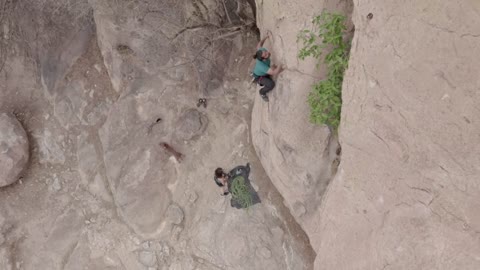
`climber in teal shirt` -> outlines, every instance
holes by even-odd
[[[263,47],[264,42],[269,38],[271,32],[268,32],[268,35],[259,42],[257,46],[257,50],[253,58],[256,59],[256,63],[253,72],[255,78],[255,82],[262,86],[259,92],[263,100],[268,101],[267,93],[275,87],[275,83],[271,77],[280,73],[283,69],[280,65],[278,68],[275,64],[271,66],[271,62],[270,58],[271,54],[267,49]]]
[[[270,59],[270,53],[266,48],[262,47],[257,50],[257,53],[255,56],[256,57],[258,53],[259,58],[256,58],[256,63],[254,69],[253,73],[258,76],[266,76],[270,67],[271,60]],[[264,56],[265,54],[265,58],[263,58]]]

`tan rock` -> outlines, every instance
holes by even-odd
[[[344,83],[342,117],[340,140],[342,147],[342,162],[337,175],[328,188],[315,234],[310,235],[317,252],[316,269],[480,269],[480,237],[480,187],[478,180],[480,176],[480,123],[477,119],[480,111],[479,79],[478,72],[480,65],[476,56],[480,54],[479,8],[471,1],[456,2],[433,0],[424,2],[412,1],[356,1],[353,19],[356,27],[349,66]],[[373,14],[372,20],[366,19],[369,13]]]
[[[459,3],[439,1],[416,2],[374,1],[355,2],[354,21],[356,31],[349,66],[344,83],[341,133],[342,157],[339,172],[323,194],[330,174],[328,165],[332,157],[327,150],[328,131],[310,127],[307,120],[308,110],[304,102],[311,83],[319,78],[312,78],[307,74],[316,74],[311,62],[297,62],[295,58],[298,49],[292,48],[298,31],[307,27],[311,17],[320,13],[323,8],[334,8],[334,1],[291,3],[274,3],[258,1],[258,24],[264,35],[270,29],[274,38],[265,44],[274,54],[273,62],[286,64],[287,70],[277,78],[277,86],[270,94],[270,103],[266,104],[257,98],[252,118],[252,138],[257,152],[267,172],[297,219],[309,236],[317,255],[315,269],[479,269],[480,242],[478,235],[480,228],[479,196],[480,156],[479,140],[480,126],[475,119],[480,107],[478,64],[474,55],[480,54],[480,34],[475,26],[479,24],[479,5],[471,1]],[[308,181],[307,172],[314,181]],[[315,195],[309,194],[309,190],[315,190]]]
[[[276,79],[276,87],[268,94],[270,102],[266,103],[255,93],[256,98],[252,115],[252,140],[256,151],[267,173],[275,186],[285,199],[285,203],[289,208],[292,214],[308,234],[314,232],[319,218],[319,208],[321,204],[322,196],[336,168],[334,163],[337,156],[338,143],[327,127],[312,124],[309,119],[310,109],[307,103],[307,98],[313,84],[322,78],[325,74],[324,68],[316,69],[317,60],[313,59],[299,60],[297,56],[301,45],[297,43],[297,36],[300,30],[310,29],[312,17],[319,14],[322,9],[334,4],[307,0],[299,4],[295,2],[278,3],[270,1],[257,1],[257,23],[262,33],[262,38],[270,31],[271,36],[264,45],[272,54],[272,64],[283,64],[286,68]],[[351,7],[345,2],[341,2],[337,8],[347,10]]]

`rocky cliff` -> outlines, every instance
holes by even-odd
[[[319,14],[323,9],[334,10],[349,15],[353,7],[349,1],[336,2],[304,1],[301,5],[291,2],[279,2],[257,1],[257,23],[263,34],[271,30],[273,38],[269,39],[265,45],[272,53],[272,62],[278,64],[282,64],[287,68],[276,79],[277,85],[270,95],[270,102],[266,103],[261,100],[257,93],[252,115],[252,139],[257,153],[267,173],[274,184],[283,196],[287,205],[296,219],[308,234],[313,234],[317,229],[320,218],[319,208],[325,191],[336,170],[339,160],[340,147],[337,139],[326,126],[318,126],[309,122],[309,108],[306,102],[313,83],[325,77],[325,67],[316,68],[317,62],[313,59],[299,60],[297,56],[301,46],[297,41],[297,35],[301,30],[310,29],[313,16]],[[352,31],[351,24],[348,31]]]
[[[294,36],[314,14],[318,14],[324,6],[307,2],[301,5],[284,2],[272,3],[258,1],[259,25],[262,31],[272,30],[275,37],[271,46],[277,61],[286,63],[288,68],[278,79],[278,85],[269,104],[256,100],[252,124],[252,133],[255,147],[267,172],[284,197],[286,202],[306,231],[317,254],[315,269],[479,269],[480,239],[479,185],[480,171],[480,123],[476,120],[480,107],[478,62],[475,56],[480,53],[479,24],[480,5],[474,1],[355,1],[352,17],[355,29],[349,65],[343,88],[342,122],[338,133],[342,149],[341,162],[335,177],[328,185],[324,194],[314,194],[310,189],[319,187],[308,183],[323,183],[320,171],[330,164],[323,159],[328,156],[327,131],[320,127],[314,128],[307,121],[305,95],[312,78],[302,73],[317,74],[311,65],[296,62]],[[312,176],[313,181],[308,181],[307,172]]]
[[[22,139],[22,156],[30,159],[22,158],[14,174],[7,175],[13,183],[0,189],[0,269],[122,269],[342,269],[479,269],[480,245],[479,179],[480,173],[480,124],[475,118],[480,109],[478,68],[480,4],[473,1],[354,1],[271,1],[195,0],[191,1],[117,0],[0,0],[0,112],[18,120],[27,134],[28,144]],[[297,32],[310,26],[310,19],[324,9],[340,11],[352,18],[355,28],[349,67],[344,81],[342,119],[338,140],[327,128],[309,124],[306,98],[312,83],[324,77],[325,69],[315,69],[315,60],[298,61]],[[251,180],[262,201],[247,211],[232,208],[211,177],[216,167],[230,168],[251,161]],[[288,67],[278,78],[269,103],[262,102],[248,76],[257,39],[254,16],[263,35],[269,30],[273,36],[265,45],[273,52],[273,62]],[[9,163],[14,144],[2,144],[0,148]],[[0,129],[0,137],[12,143],[10,133]],[[206,98],[207,105],[197,104],[199,98]]]
[[[480,54],[479,6],[472,1],[428,1],[422,2],[362,1],[356,3],[353,19],[356,27],[349,67],[344,85],[340,140],[343,151],[339,172],[329,187],[322,207],[321,222],[316,232],[317,269],[480,269],[480,215],[479,206],[480,150],[479,145],[480,123],[476,118],[480,111],[479,79],[478,74],[479,64],[473,56]],[[374,15],[371,21],[366,17],[370,12]]]
[[[232,1],[48,1],[0,1],[3,11],[1,19],[0,111],[12,112],[25,128],[30,144],[30,164],[18,182],[0,190],[0,269],[270,269],[312,269],[314,255],[307,239],[281,202],[279,196],[269,182],[251,146],[249,127],[253,95],[247,79],[250,50],[257,43],[251,3]],[[251,179],[263,202],[246,211],[231,208],[229,196],[222,197],[212,178],[216,167],[229,169],[249,161],[252,168]],[[178,159],[160,143],[166,143],[184,158]],[[206,98],[207,106],[197,106],[198,98]]]

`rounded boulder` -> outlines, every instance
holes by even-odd
[[[11,184],[18,180],[20,175],[27,165],[29,157],[29,147],[27,134],[19,121],[15,117],[13,114],[4,113],[0,113],[0,188]]]

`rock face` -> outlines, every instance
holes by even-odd
[[[330,8],[337,5],[333,1],[327,2],[306,0],[299,4],[293,2],[280,4],[268,1],[257,1],[257,23],[262,32],[262,36],[266,35],[267,31],[271,31],[273,39],[268,39],[264,46],[272,52],[273,64],[284,64],[286,70],[280,74],[276,80],[276,86],[273,91],[269,93],[270,102],[266,103],[262,101],[257,93],[252,115],[252,139],[257,153],[267,173],[284,198],[287,206],[307,233],[314,233],[319,217],[318,210],[325,190],[336,169],[337,159],[338,143],[326,126],[319,126],[309,123],[309,107],[307,103],[307,97],[313,83],[324,77],[325,70],[315,68],[317,62],[311,58],[301,62],[297,57],[301,44],[297,45],[297,36],[300,30],[309,28],[313,16],[319,14],[323,8]],[[344,13],[350,12],[351,6],[348,2],[340,2],[336,8]]]
[[[480,54],[480,33],[478,29],[480,6],[472,1],[459,3],[439,1],[416,2],[374,1],[362,1],[356,3],[354,20],[356,31],[349,67],[344,85],[343,95],[342,122],[340,136],[343,152],[339,173],[329,188],[322,210],[322,219],[313,243],[317,250],[316,269],[479,269],[480,239],[479,185],[480,171],[479,141],[480,123],[477,119],[480,105],[478,69],[480,65],[472,56]],[[374,19],[368,20],[365,15],[372,12]]]
[[[0,187],[9,185],[17,181],[21,173],[25,168],[28,162],[29,156],[29,147],[27,135],[21,124],[12,114],[2,113],[0,115]]]
[[[355,31],[349,66],[344,83],[343,96],[342,123],[339,131],[342,154],[339,170],[319,201],[308,195],[309,188],[302,184],[302,173],[318,170],[312,179],[317,180],[322,171],[328,172],[327,132],[311,128],[306,122],[307,112],[304,100],[311,79],[303,74],[314,70],[305,63],[295,63],[291,47],[296,34],[314,14],[319,14],[324,7],[334,7],[333,2],[296,4],[280,2],[271,5],[265,1],[257,1],[259,26],[263,33],[270,29],[273,33],[273,43],[267,44],[276,56],[276,61],[286,63],[288,68],[279,78],[268,105],[257,98],[252,119],[252,134],[254,145],[273,183],[279,188],[292,211],[305,214],[296,217],[305,229],[317,254],[315,269],[478,269],[480,249],[480,217],[479,206],[480,150],[479,145],[480,123],[475,120],[480,108],[478,61],[472,56],[480,54],[479,23],[480,5],[472,0],[460,3],[434,0],[424,2],[356,1],[353,19]],[[303,94],[302,103],[296,98]],[[318,185],[311,188],[319,192]]]
[[[473,55],[480,55],[480,31],[476,26],[480,24],[480,5],[474,1],[452,2],[435,0],[422,2],[372,1],[356,1],[353,19],[356,27],[349,66],[345,79],[343,93],[342,123],[340,129],[340,140],[342,147],[342,162],[336,177],[329,186],[322,208],[318,228],[310,237],[317,252],[316,269],[479,269],[480,239],[479,183],[480,175],[480,123],[477,119],[480,111],[479,79],[478,72],[480,65]],[[373,15],[372,19],[366,18],[369,13]]]
[[[0,242],[0,268],[69,270],[92,269],[313,269],[314,254],[306,237],[281,202],[281,197],[270,184],[253,150],[249,134],[249,122],[253,101],[253,90],[247,81],[250,49],[255,46],[256,38],[250,5],[246,2],[229,0],[161,1],[74,0],[6,1],[0,21],[0,110],[22,112],[22,121],[32,132],[30,166],[23,184],[0,190],[0,214],[13,226],[0,230],[5,239]],[[216,167],[228,169],[248,162],[252,165],[251,179],[263,201],[247,211],[231,208],[230,197],[222,196],[212,177]],[[199,98],[207,99],[208,107],[196,106]],[[175,151],[184,155],[181,161],[174,156]],[[171,148],[161,147],[166,142]]]

